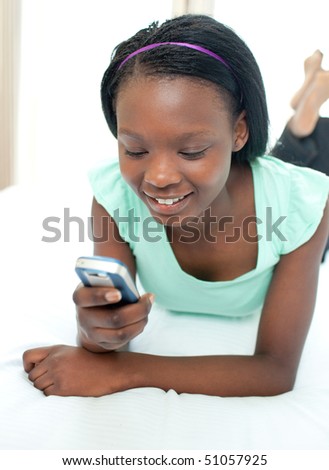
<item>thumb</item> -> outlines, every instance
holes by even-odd
[[[144,301],[149,304],[149,308],[151,308],[155,300],[155,295],[152,293],[147,293],[141,296],[141,300]]]

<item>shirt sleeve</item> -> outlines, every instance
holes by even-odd
[[[308,168],[302,168],[292,165],[290,169],[290,187],[287,212],[287,216],[285,221],[284,234],[285,239],[282,244],[282,249],[281,254],[287,254],[293,251],[309,241],[316,231],[322,219],[325,207],[328,199],[329,189],[329,177],[322,173]]]
[[[89,172],[89,179],[93,192],[94,196],[97,201],[110,215],[115,221],[121,237],[133,248],[135,238],[134,231],[134,224],[136,219],[135,214],[135,197],[133,191],[124,180],[121,175],[119,164],[117,160],[103,162],[98,165]]]

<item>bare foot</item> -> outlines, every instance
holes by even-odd
[[[302,98],[313,79],[316,73],[321,70],[321,65],[323,56],[322,51],[316,50],[312,55],[305,59],[304,64],[304,71],[305,77],[304,82],[300,89],[296,93],[291,100],[290,104],[293,109],[296,110]]]
[[[294,115],[289,122],[288,126],[293,134],[299,137],[305,137],[313,132],[319,117],[319,112],[321,107],[329,98],[329,71],[320,70],[315,75],[299,104]]]

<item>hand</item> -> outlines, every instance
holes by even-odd
[[[77,307],[77,316],[79,335],[79,339],[82,346],[91,351],[96,352],[112,351],[121,348],[143,331],[147,323],[149,313],[155,297],[151,294],[144,294],[137,303],[120,306],[121,294],[117,289],[105,287],[86,287],[79,285],[73,295],[73,299]]]
[[[127,378],[119,356],[125,353],[117,353],[113,352],[105,354],[99,354],[90,352],[83,348],[69,346],[57,345],[49,347],[42,347],[29,350],[24,352],[23,359],[24,369],[28,374],[28,378],[33,382],[35,387],[43,392],[46,396],[50,395],[71,396],[101,396],[130,388],[126,384]]]

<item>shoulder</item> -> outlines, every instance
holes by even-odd
[[[313,169],[305,167],[302,167],[292,163],[284,161],[276,157],[269,155],[265,155],[256,158],[255,160],[251,161],[251,166],[255,168],[266,176],[270,178],[274,178],[280,181],[284,180],[291,179],[296,175],[301,175],[307,179],[318,178],[324,181],[329,181],[329,178],[323,173]]]
[[[287,202],[287,196],[291,202],[300,200],[304,202],[306,200],[308,206],[312,205],[312,198],[315,202],[319,198],[324,200],[328,197],[329,187],[329,177],[319,171],[285,162],[275,157],[269,156],[263,156],[255,159],[251,164],[255,177],[260,178],[263,185],[268,192],[279,189],[279,193],[276,195],[278,200],[282,194]],[[311,193],[306,194],[310,189]]]
[[[280,254],[287,254],[300,246],[312,237],[320,223],[327,203],[329,191],[329,177],[318,171],[307,168],[294,165],[271,156],[265,156],[256,159],[252,164],[256,178],[259,178],[261,186],[261,191],[267,205],[273,208],[273,216],[285,218],[280,228],[283,233],[282,242],[280,248]]]
[[[115,222],[121,237],[124,241],[128,242],[131,248],[134,249],[135,243],[135,236],[138,232],[139,223],[138,222],[146,217],[146,208],[138,197],[122,177],[118,160],[110,160],[98,163],[89,173],[89,180],[93,191],[94,197],[98,204],[102,206]]]
[[[94,196],[98,203],[102,205],[106,209],[109,214],[113,216],[113,211],[119,210],[124,212],[136,207],[136,199],[137,197],[129,186],[122,177],[118,160],[110,160],[102,161],[89,171],[89,179],[93,192]]]
[[[113,190],[114,188],[116,191],[120,190],[124,191],[125,189],[121,175],[118,160],[105,160],[100,162],[89,171],[89,180],[93,190],[96,200],[101,204],[107,201],[109,196],[112,196]]]

